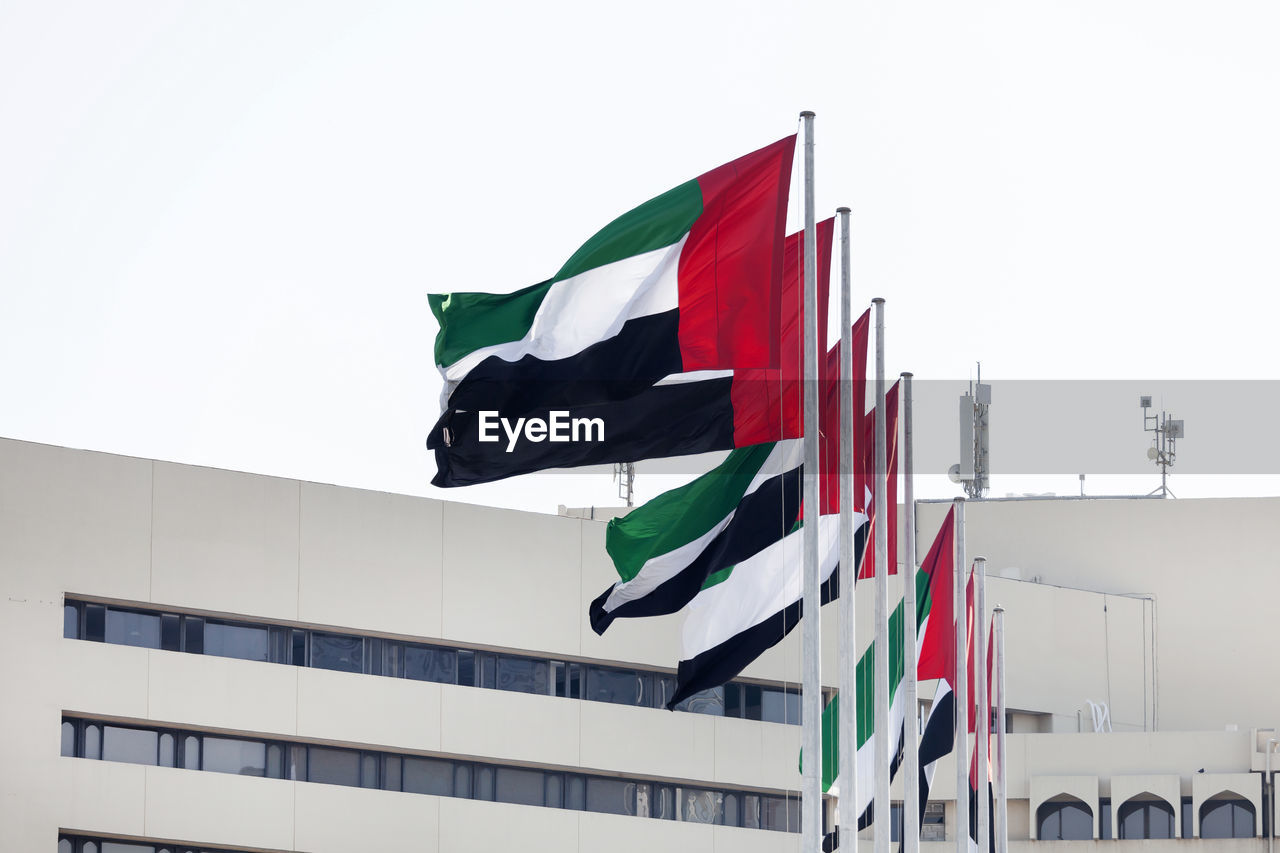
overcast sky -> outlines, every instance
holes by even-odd
[[[966,380],[981,359],[985,379],[1136,379],[1177,415],[1199,404],[1163,387],[1177,379],[1280,379],[1275,353],[1280,231],[1280,6],[1270,2],[688,3],[173,2],[7,2],[0,3],[0,436],[406,493],[553,511],[555,506],[618,503],[608,474],[547,475],[444,493],[427,486],[435,466],[422,441],[439,408],[428,291],[513,289],[548,278],[588,236],[621,212],[699,173],[796,130],[799,110],[817,111],[818,212],[853,207],[855,302],[887,298],[889,373]],[[1173,479],[1180,495],[1277,492],[1275,477],[1211,477],[1212,471]],[[1058,476],[997,478],[993,491],[1077,491],[1074,468]],[[1151,490],[1159,481],[1150,473],[1094,471],[1102,491]],[[1131,400],[1115,438],[1143,452],[1140,412]],[[949,442],[956,428],[951,415],[916,428]],[[640,465],[642,499],[670,484]],[[1194,457],[1197,421],[1190,413],[1181,453]],[[935,476],[926,495],[955,493]]]

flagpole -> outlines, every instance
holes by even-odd
[[[952,686],[955,697],[956,737],[955,750],[955,803],[956,853],[968,853],[969,840],[967,750],[967,717],[968,711],[966,621],[967,610],[964,514],[965,499],[958,496],[955,500],[955,584],[956,684]]]
[[[975,759],[977,763],[977,828],[979,851],[989,851],[991,838],[990,815],[987,803],[989,781],[988,776],[990,712],[987,671],[987,631],[981,630],[987,627],[985,601],[986,557],[976,557],[974,570],[976,577],[974,632],[974,676],[977,693],[978,714],[975,723]]]
[[[903,704],[904,714],[903,801],[903,819],[901,853],[918,853],[920,844],[919,833],[920,814],[919,793],[919,726],[917,688],[917,647],[916,556],[913,470],[912,419],[912,373],[904,371],[901,375],[904,410],[904,485],[905,543],[903,644],[904,654]]]
[[[996,853],[1008,853],[1007,782],[1005,699],[1005,656],[1004,633],[1004,609],[998,605],[994,609],[993,617],[995,621],[997,716],[997,791],[996,818]]]
[[[861,422],[861,404],[855,411],[854,400],[851,281],[850,208],[841,206],[838,210],[841,233],[841,279],[840,422],[840,556],[838,585],[841,591],[839,609],[841,628],[839,638],[840,693],[838,729],[839,733],[838,753],[839,757],[840,796],[847,805],[840,810],[839,836],[841,849],[849,853],[856,853],[858,812],[857,777],[857,700],[856,669],[859,655],[856,632],[856,620],[853,509],[854,503],[853,432]]]
[[[874,491],[875,575],[875,700],[874,709],[875,731],[875,782],[873,808],[875,853],[889,853],[891,840],[890,798],[890,756],[889,743],[893,735],[889,731],[889,672],[887,530],[887,467],[884,344],[884,300],[876,297],[873,301],[875,309],[876,343],[875,416],[875,487]]]
[[[806,527],[803,539],[802,658],[802,711],[804,756],[801,821],[803,851],[811,853],[820,849],[822,834],[822,774],[820,636],[819,520],[820,507],[819,476],[820,469],[819,454],[818,324],[815,215],[814,204],[814,112],[805,111],[800,114],[805,132],[804,149],[804,420],[804,460],[803,509]]]

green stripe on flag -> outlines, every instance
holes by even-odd
[[[429,305],[440,326],[435,343],[434,354],[437,365],[449,366],[475,350],[520,340],[528,334],[542,301],[553,284],[609,264],[675,244],[687,233],[703,211],[701,186],[694,180],[681,185],[624,214],[603,228],[578,249],[553,278],[508,294],[465,292],[428,295]]]
[[[564,280],[596,268],[671,245],[679,241],[703,212],[702,191],[697,181],[692,179],[624,214],[603,228],[578,249],[559,271],[553,281]]]
[[[866,745],[874,730],[874,674],[875,644],[874,639],[857,663],[855,681],[858,706],[857,719],[857,743],[859,749]],[[834,782],[839,772],[838,747],[838,705],[840,696],[836,694],[823,710],[821,725],[823,740],[823,791],[827,790]],[[900,601],[889,619],[889,662],[890,706],[904,678],[903,620],[904,602]],[[926,571],[918,571],[916,579],[917,599],[917,631],[929,612],[931,577]]]
[[[662,494],[625,516],[611,520],[606,528],[606,550],[623,582],[632,580],[649,560],[656,556],[668,553],[699,538],[736,509],[745,492],[772,452],[777,443],[768,443],[736,449],[716,468],[686,485]]]
[[[445,366],[452,364],[471,352],[484,347],[520,340],[528,333],[541,303],[554,280],[550,280],[507,294],[472,292],[428,295],[428,303],[440,327],[435,343],[434,354],[436,363]]]

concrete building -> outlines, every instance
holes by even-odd
[[[9,651],[0,664],[0,850],[82,853],[209,851],[798,850],[798,635],[778,645],[729,685],[675,713],[662,710],[678,657],[680,617],[620,621],[602,638],[587,626],[586,606],[612,579],[599,519],[514,512],[0,439],[0,636]],[[968,513],[969,552],[990,558],[989,600],[1008,612],[1011,850],[1076,850],[1122,834],[1175,835],[1144,850],[1263,850],[1276,813],[1262,772],[1280,704],[1274,628],[1280,565],[1268,542],[1280,500],[1178,501],[971,502]],[[941,766],[934,787],[926,850],[952,849],[953,768]],[[824,682],[835,683],[836,607],[824,609]],[[921,544],[926,547],[944,508],[921,504]],[[870,630],[870,584],[859,592],[860,628]],[[1111,732],[1096,733],[1090,704],[1108,708]],[[1049,835],[1100,841],[1039,840]]]

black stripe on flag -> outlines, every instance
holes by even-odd
[[[802,469],[796,468],[768,480],[740,502],[730,522],[687,567],[643,597],[628,601],[611,611],[604,611],[604,605],[613,590],[612,586],[594,600],[589,609],[590,626],[598,634],[603,634],[615,618],[664,615],[677,612],[696,596],[709,576],[715,572],[741,562],[781,539],[793,528],[799,513],[801,499],[800,488]]]

